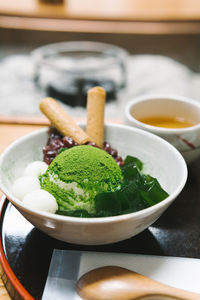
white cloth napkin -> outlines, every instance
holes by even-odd
[[[81,276],[85,273],[93,269],[104,266],[113,265],[120,266],[137,272],[147,276],[153,279],[169,285],[175,287],[198,293],[200,293],[200,286],[199,282],[200,274],[200,259],[183,258],[160,256],[113,253],[91,252],[72,251],[62,250],[54,250],[45,287],[42,300],[52,300],[56,299],[63,300],[65,299],[76,300],[82,299],[77,294],[75,290],[75,286],[78,279]]]

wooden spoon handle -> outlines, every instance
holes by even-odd
[[[200,300],[200,294],[195,293],[186,291],[184,290],[174,288],[170,287],[166,287],[166,289],[162,288],[162,290],[155,291],[155,295],[156,297],[157,295],[158,299],[168,299],[185,300]],[[143,296],[149,296],[148,292],[146,295]],[[156,299],[155,297],[154,299]]]
[[[200,300],[200,294],[173,287],[167,285],[156,281],[149,278],[140,274],[132,272],[132,273],[134,277],[134,282],[136,282],[136,280],[141,279],[137,282],[143,282],[144,286],[148,287],[145,291],[141,285],[139,289],[138,287],[138,295],[142,296],[149,297],[149,295],[155,296],[159,299],[169,299],[190,300]],[[152,299],[156,299],[155,297]]]
[[[159,282],[140,274],[130,271],[130,273],[125,274],[131,277],[130,278],[132,277],[132,280],[134,284],[138,287],[138,295],[145,296],[153,295],[157,296],[158,299],[169,299],[190,300],[200,300],[200,294],[199,294],[170,286]]]
[[[133,298],[125,299],[128,300],[162,300],[160,299],[165,300],[194,300],[192,299],[196,300],[200,300],[199,296],[198,294],[196,298],[192,297],[194,298],[183,297],[185,298],[179,297],[177,297],[173,295],[159,294],[153,295],[149,295],[149,294],[145,296],[140,296],[136,298],[135,297]],[[87,300],[86,298],[85,300]]]

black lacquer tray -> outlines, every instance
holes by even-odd
[[[188,180],[185,187],[177,199],[157,221],[145,231],[130,239],[118,243],[101,246],[84,246],[65,243],[54,239],[41,232],[30,224],[15,208],[4,196],[1,200],[1,206],[0,227],[1,233],[0,262],[4,270],[4,275],[2,278],[5,283],[7,288],[13,299],[41,299],[47,276],[52,255],[53,249],[60,249],[92,251],[115,252],[145,254],[173,256],[179,257],[200,258],[200,161],[190,165]]]

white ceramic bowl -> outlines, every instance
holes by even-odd
[[[144,171],[157,178],[164,189],[171,195],[163,201],[149,208],[137,212],[124,215],[109,217],[88,219],[84,218],[69,217],[33,210],[26,206],[12,194],[12,186],[15,179],[22,175],[23,170],[29,162],[36,160],[42,160],[42,149],[48,139],[47,128],[33,132],[19,139],[8,147],[0,157],[0,187],[3,192],[12,203],[22,214],[26,219],[36,227],[47,234],[57,239],[71,243],[93,245],[113,243],[119,241],[129,238],[139,233],[145,229],[160,217],[160,216],[174,200],[184,187],[187,177],[187,167],[185,162],[180,153],[170,144],[156,135],[128,126],[111,124],[105,126],[105,140],[109,142],[114,148],[118,149],[119,154],[124,158],[127,154],[138,157],[144,162]]]
[[[125,118],[124,123],[150,132],[151,132],[165,139],[177,148],[181,153],[185,159],[187,163],[195,161],[200,155],[200,103],[192,99],[180,96],[172,95],[150,95],[148,96],[143,96],[136,98],[132,100],[126,105],[125,112]],[[190,127],[180,128],[165,128],[153,126],[141,122],[137,119],[155,116],[180,117],[187,120],[193,121],[196,125]]]

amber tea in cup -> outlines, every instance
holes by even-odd
[[[190,121],[187,120],[187,119],[180,117],[161,116],[152,116],[148,117],[141,118],[137,121],[153,126],[168,128],[184,128],[193,126],[197,123]]]
[[[160,136],[169,142],[179,150],[188,163],[193,161],[200,156],[200,103],[192,99],[180,96],[172,95],[152,95],[135,98],[126,105],[125,112],[125,123],[132,126],[145,130]],[[148,144],[147,149],[148,151]]]

